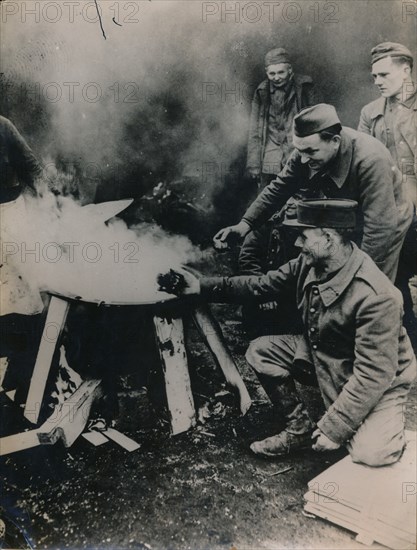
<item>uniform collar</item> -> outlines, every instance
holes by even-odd
[[[387,104],[396,105],[400,105],[404,106],[410,110],[413,106],[415,110],[416,109],[417,109],[416,95],[416,91],[414,91],[414,93],[405,100],[404,101],[397,97],[393,97],[387,98]]]
[[[363,257],[356,244],[352,243],[353,249],[352,253],[345,265],[329,280],[322,283],[321,284],[314,268],[311,268],[307,276],[303,286],[303,291],[308,286],[316,284],[321,298],[325,306],[328,307],[341,295],[350,284],[363,262]]]
[[[371,104],[370,109],[371,109],[370,114],[370,118],[374,120],[375,119],[379,117],[384,115],[386,103],[386,99],[382,97],[380,97]]]
[[[371,104],[370,118],[375,119],[380,116],[384,116],[387,103],[387,99],[383,97],[380,97]],[[398,102],[410,109],[412,108],[417,111],[417,90],[407,100]]]
[[[410,109],[413,108],[413,110],[417,110],[417,91],[416,88],[414,92],[407,100],[403,101],[400,101],[400,103]]]
[[[353,144],[352,139],[342,128],[340,146],[336,156],[322,172],[316,172],[314,173],[310,171],[310,178],[318,174],[329,176],[334,182],[338,188],[342,187],[346,180],[349,172],[353,155]]]

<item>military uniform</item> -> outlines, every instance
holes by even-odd
[[[263,223],[294,194],[302,187],[313,189],[327,197],[353,199],[359,203],[359,228],[357,241],[363,251],[368,253],[378,266],[391,280],[395,279],[399,255],[404,238],[412,219],[412,205],[405,195],[400,175],[388,150],[377,139],[349,128],[343,128],[341,135],[341,143],[336,158],[320,172],[313,173],[307,163],[302,163],[300,153],[294,151],[282,171],[261,193],[244,214],[243,219],[254,229]]]
[[[210,301],[240,301],[250,295],[260,301],[279,300],[281,296],[295,293],[304,324],[304,336],[275,336],[261,337],[251,343],[247,353],[247,360],[264,379],[278,381],[286,390],[279,396],[286,410],[287,430],[296,434],[305,431],[306,420],[301,401],[291,396],[293,377],[303,380],[316,377],[327,410],[317,426],[331,441],[346,445],[354,461],[375,465],[389,464],[399,459],[404,446],[404,428],[403,409],[410,386],[415,376],[416,363],[409,339],[401,324],[402,308],[401,294],[378,269],[368,255],[353,245],[353,251],[346,264],[327,280],[320,280],[314,268],[308,266],[302,256],[263,276],[241,276],[229,278],[205,278],[201,280],[201,296]]]
[[[362,108],[358,130],[373,136],[384,144],[389,150],[403,176],[403,180],[410,198],[416,206],[417,182],[415,152],[417,148],[417,92],[404,101],[393,98],[379,98]]]
[[[415,210],[417,203],[417,167],[415,155],[417,147],[417,95],[414,85],[411,81],[403,84],[402,92],[393,97],[382,97],[364,106],[361,112],[358,130],[374,137],[386,146],[402,175],[402,180],[407,196],[413,202]],[[417,233],[417,218],[414,210],[413,221],[406,235],[400,255],[397,276],[395,284],[402,291],[404,303],[404,323],[412,341],[416,344],[417,332],[417,322],[413,308],[413,303],[409,286],[409,279],[416,274]],[[408,59],[412,64],[412,54],[404,45],[389,42],[380,44],[371,50],[372,64],[387,57]],[[413,88],[414,93],[406,97]]]

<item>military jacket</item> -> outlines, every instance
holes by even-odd
[[[345,265],[329,280],[321,283],[314,269],[307,265],[302,255],[281,267],[262,276],[241,276],[226,278],[202,278],[201,283],[201,295],[209,301],[239,301],[248,296],[255,296],[264,301],[277,300],[291,292],[296,293],[297,304],[303,318],[304,337],[296,355],[314,367],[318,382],[327,411],[318,423],[319,428],[332,440],[341,444],[350,439],[384,394],[401,384],[409,384],[415,377],[416,362],[409,339],[402,325],[402,298],[400,293],[377,267],[368,255],[353,245],[353,252]]]

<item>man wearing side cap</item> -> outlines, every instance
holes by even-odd
[[[409,198],[413,203],[415,208],[417,204],[417,168],[415,155],[417,147],[417,96],[415,84],[412,79],[413,57],[409,49],[402,44],[389,42],[384,42],[374,47],[371,51],[372,75],[381,97],[362,108],[358,130],[373,136],[383,143],[389,150],[402,175],[402,179],[405,190]],[[395,285],[402,291],[404,302],[404,324],[412,340],[416,343],[417,333],[417,322],[413,309],[413,304],[408,281],[416,274],[417,236],[417,218],[414,211],[414,218],[411,226],[406,235],[403,247],[400,255],[397,276]]]
[[[294,292],[303,319],[304,335],[285,335],[263,336],[251,342],[246,356],[271,400],[281,414],[283,424],[277,434],[251,444],[252,451],[263,456],[280,456],[311,446],[318,451],[332,451],[343,445],[348,449],[353,461],[378,466],[394,463],[400,458],[404,448],[404,408],[409,390],[415,375],[416,363],[409,339],[401,323],[402,301],[400,293],[367,255],[349,240],[349,232],[355,227],[357,203],[349,200],[318,199],[299,202],[297,209],[297,219],[283,222],[301,231],[296,243],[301,249],[301,254],[277,270],[261,276],[244,276],[198,279],[186,272],[182,273],[186,282],[184,294],[199,294],[209,302],[239,301],[248,295],[259,301],[280,300],[281,296]],[[326,410],[315,428],[295,387],[294,379],[304,383],[318,383]]]
[[[262,192],[248,209],[239,223],[221,230],[215,236],[214,241],[216,248],[227,248],[229,239],[237,236],[243,238],[253,229],[265,222],[285,201],[302,187],[315,189],[326,197],[350,199],[358,201],[358,234],[356,239],[362,250],[368,253],[382,271],[393,281],[396,274],[401,246],[412,219],[412,203],[406,198],[399,172],[388,150],[376,139],[363,133],[342,126],[334,107],[327,104],[319,104],[302,110],[293,120],[293,142],[295,149],[282,171]]]
[[[292,151],[292,126],[293,118],[302,108],[313,105],[321,101],[321,95],[310,76],[293,73],[292,63],[288,53],[284,48],[276,48],[269,51],[265,57],[265,69],[267,78],[256,88],[252,103],[248,144],[247,169],[251,176],[258,179],[262,188],[270,182],[282,168]]]
[[[417,183],[415,154],[417,147],[417,96],[415,84],[412,79],[413,57],[409,49],[398,43],[386,42],[378,45],[371,50],[372,75],[380,93],[381,97],[362,108],[358,130],[373,136],[386,145],[403,176],[403,181],[406,187],[410,199],[417,205]]]

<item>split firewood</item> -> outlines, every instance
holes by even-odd
[[[183,275],[177,272],[172,269],[168,273],[164,274],[159,274],[157,277],[157,281],[161,290],[168,293],[177,295],[181,294],[186,287],[186,283],[185,279]]]

